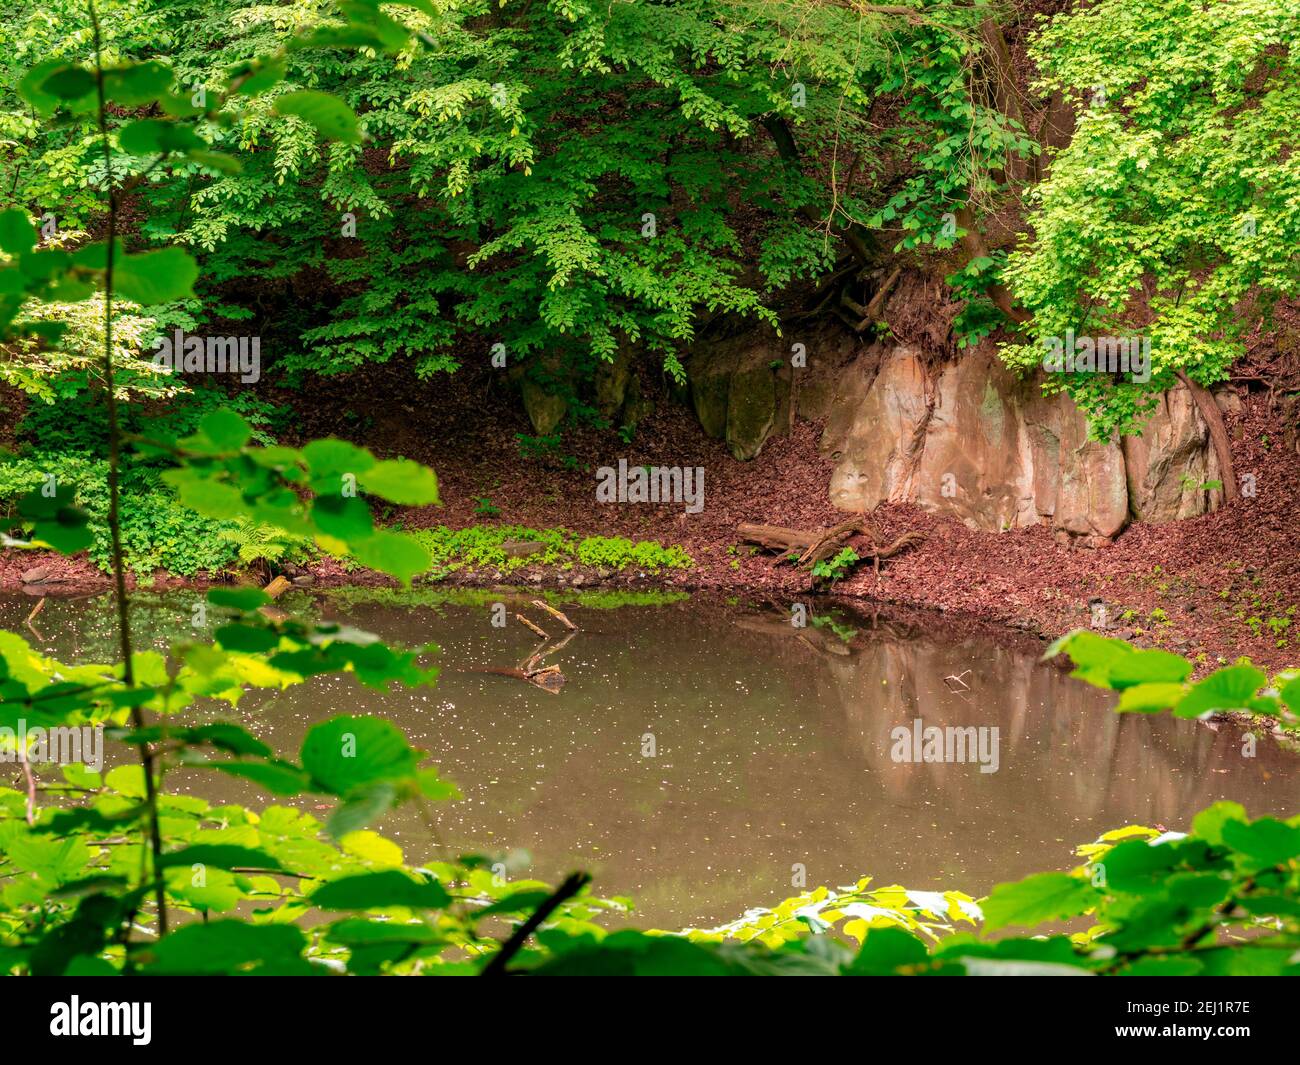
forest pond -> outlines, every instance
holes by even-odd
[[[557,881],[574,868],[593,872],[597,894],[632,897],[638,925],[666,928],[713,925],[797,893],[800,866],[808,886],[849,884],[862,876],[919,889],[959,889],[979,897],[998,882],[1077,863],[1071,851],[1106,830],[1134,823],[1187,829],[1193,814],[1219,798],[1240,801],[1254,817],[1293,809],[1295,758],[1265,738],[1247,758],[1238,727],[1112,713],[1113,698],[1037,661],[1032,641],[1014,650],[1000,641],[839,606],[822,608],[801,629],[776,610],[670,594],[552,593],[547,597],[580,627],[545,663],[560,666],[565,684],[554,694],[518,678],[476,670],[516,667],[538,647],[538,638],[514,618],[523,612],[556,637],[565,630],[531,601],[544,593],[346,590],[290,594],[279,604],[290,613],[349,622],[398,645],[439,644],[437,687],[377,693],[346,677],[320,677],[281,693],[252,692],[237,707],[213,712],[241,723],[280,752],[295,752],[309,725],[339,713],[370,713],[394,721],[464,793],[464,800],[434,806],[439,837],[451,849],[503,857],[514,875]],[[109,598],[49,598],[28,629],[29,596],[0,597],[0,624],[63,661],[106,661],[114,657],[114,615]],[[926,727],[997,730],[996,760],[900,761],[899,726],[910,734],[918,717]],[[191,629],[197,592],[142,593],[133,599],[134,624],[141,647],[210,635]],[[191,771],[169,776],[169,787],[259,808],[280,801],[232,780]],[[408,863],[434,856],[429,829],[404,807],[375,826],[404,846]],[[330,805],[307,798],[299,804],[324,819]],[[492,625],[497,602],[505,604],[505,626]]]

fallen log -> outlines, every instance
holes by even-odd
[[[748,523],[742,523],[737,526],[737,532],[743,541],[755,543],[770,550],[803,550],[810,546],[817,533],[786,527]]]
[[[914,531],[905,532],[891,543],[880,547],[877,533],[866,520],[864,514],[828,528],[811,530],[743,522],[737,526],[737,533],[744,541],[757,544],[763,548],[797,556],[794,561],[797,566],[811,567],[835,554],[856,535],[866,536],[871,543],[868,547],[854,549],[860,560],[872,560],[878,571],[880,562],[924,541],[925,534]]]
[[[262,589],[269,598],[275,599],[292,587],[291,582],[283,576],[277,576]]]

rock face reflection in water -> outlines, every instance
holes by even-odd
[[[308,725],[338,713],[370,712],[396,722],[464,792],[465,801],[437,806],[441,837],[457,851],[531,854],[529,874],[553,880],[575,867],[593,871],[598,893],[632,896],[638,924],[666,927],[713,924],[796,893],[795,866],[805,867],[808,885],[849,883],[863,875],[916,888],[957,888],[979,896],[995,883],[1041,869],[1071,867],[1073,846],[1132,822],[1186,829],[1194,812],[1220,798],[1242,802],[1253,815],[1285,813],[1295,805],[1293,757],[1266,740],[1246,759],[1239,729],[1111,712],[1112,698],[1038,662],[1036,644],[1017,647],[838,609],[799,630],[784,615],[701,600],[608,610],[563,603],[581,631],[553,658],[567,680],[558,696],[512,678],[472,670],[517,665],[535,648],[537,638],[516,622],[494,629],[487,605],[400,607],[301,597],[288,607],[348,621],[396,643],[438,642],[443,673],[436,689],[377,694],[346,678],[320,678],[282,693],[253,693],[231,714],[278,750],[295,752]],[[0,626],[25,633],[46,654],[101,661],[112,657],[111,600],[50,600],[37,620],[40,640],[23,626],[30,599],[0,599]],[[998,730],[998,770],[985,773],[978,763],[895,762],[893,730],[919,719],[927,726]],[[193,592],[143,599],[135,613],[142,644],[188,639]],[[277,801],[237,782],[191,772],[172,779],[182,789],[262,807]],[[377,827],[403,844],[409,861],[433,856],[427,831],[412,814],[398,809]]]

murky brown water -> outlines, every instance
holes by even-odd
[[[441,836],[458,851],[531,854],[530,874],[553,880],[578,867],[595,873],[597,892],[632,896],[640,924],[671,928],[716,923],[794,894],[792,867],[806,867],[808,885],[848,883],[863,875],[916,888],[957,888],[979,896],[999,881],[1073,864],[1072,847],[1130,822],[1186,829],[1194,812],[1220,798],[1239,800],[1253,815],[1295,813],[1299,760],[1267,741],[1248,759],[1236,728],[1111,713],[1112,698],[991,641],[963,639],[845,612],[798,631],[780,616],[704,600],[611,609],[564,603],[581,630],[554,658],[568,680],[556,696],[515,679],[466,671],[475,667],[515,665],[533,650],[537,639],[516,621],[494,629],[486,603],[406,607],[300,596],[288,606],[350,621],[396,643],[438,642],[443,675],[436,689],[377,694],[347,678],[319,678],[281,694],[250,695],[231,715],[280,751],[295,752],[310,724],[342,712],[369,712],[395,721],[465,793],[465,801],[438,806]],[[0,627],[23,631],[45,652],[68,660],[112,658],[111,600],[49,601],[36,620],[40,640],[21,625],[32,599],[0,598]],[[894,727],[925,725],[998,728],[998,771],[983,773],[978,763],[895,762]],[[135,617],[142,644],[189,638],[193,592],[141,600]],[[403,844],[410,862],[433,856],[427,829],[400,809],[377,827]],[[192,773],[171,783],[214,799],[274,804],[238,783]],[[539,611],[525,611],[558,633]]]

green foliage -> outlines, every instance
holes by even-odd
[[[1193,664],[1182,656],[1159,650],[1137,650],[1124,640],[1101,637],[1087,630],[1076,630],[1055,641],[1045,654],[1048,658],[1067,653],[1076,667],[1072,675],[1096,686],[1121,692],[1117,709],[1121,712],[1157,713],[1169,709],[1175,717],[1196,718],[1217,712],[1240,711],[1263,718],[1290,732],[1300,733],[1300,671],[1292,669],[1279,673],[1271,680],[1244,658],[1233,665],[1217,670],[1198,681],[1189,682]]]
[[[827,582],[832,585],[845,577],[861,560],[860,556],[850,547],[845,546],[834,556],[816,562],[812,567],[811,572],[815,581]]]
[[[443,526],[411,532],[411,536],[427,550],[431,559],[430,574],[437,579],[456,570],[496,569],[508,573],[525,566],[571,567],[575,563],[614,570],[636,568],[651,572],[688,568],[694,563],[683,549],[675,545],[665,547],[657,541],[632,541],[619,537],[578,537],[566,528],[541,530],[515,525],[493,525],[452,530]],[[510,542],[534,543],[540,546],[527,555],[507,555],[503,546]]]
[[[310,556],[309,543],[305,538],[292,536],[272,525],[254,522],[246,518],[235,519],[229,527],[219,529],[218,535],[233,546],[239,565],[244,568],[260,565],[267,568],[277,566],[284,561],[304,561]]]
[[[296,557],[299,543],[245,521],[217,521],[202,517],[180,503],[175,492],[161,480],[167,462],[140,455],[122,471],[121,519],[123,542],[128,564],[138,577],[147,578],[159,569],[182,577],[215,572],[237,561],[247,566],[263,559],[275,563],[286,557]],[[0,456],[0,501],[11,519],[17,520],[17,500],[50,480],[75,491],[75,504],[90,516],[89,558],[104,571],[110,569],[112,552],[106,519],[108,505],[107,464],[103,456],[108,434],[101,404],[85,394],[56,405],[34,404],[18,428],[22,446],[17,454]],[[187,402],[160,416],[150,416],[144,408],[131,408],[124,425],[133,433],[191,434],[205,415],[226,405],[249,420],[255,441],[274,443],[270,431],[281,415],[272,405],[243,393],[230,398],[216,389],[202,388],[187,394]]]
[[[1178,369],[1206,386],[1221,380],[1243,349],[1243,301],[1256,289],[1264,304],[1300,291],[1294,248],[1300,243],[1300,177],[1294,164],[1300,103],[1300,56],[1294,46],[1297,0],[1225,0],[1208,6],[1148,0],[1103,0],[1046,22],[1031,46],[1045,92],[1060,91],[1080,114],[1072,140],[1053,157],[1049,178],[1030,192],[1032,236],[1011,258],[1005,273],[1016,296],[1033,315],[1030,342],[1003,350],[1010,365],[1029,368],[1042,361],[1045,337],[1064,337],[1067,329],[1093,336],[1149,336],[1153,375],[1147,385],[1100,374],[1050,375],[1049,388],[1064,388],[1088,414],[1098,439],[1139,427],[1158,392],[1171,386]]]
[[[304,300],[296,284],[288,313],[260,326],[283,340],[279,370],[340,372],[371,362],[408,361],[420,377],[451,370],[492,342],[559,384],[588,377],[623,345],[641,345],[681,378],[680,351],[695,339],[698,314],[731,313],[776,325],[773,290],[828,270],[843,251],[838,233],[863,221],[899,234],[901,247],[938,240],[944,214],[991,190],[989,170],[1036,146],[990,105],[976,78],[984,4],[923,3],[916,18],[780,0],[597,5],[491,3],[327,6],[303,0],[272,10],[245,0],[104,0],[101,28],[108,54],[144,60],[110,75],[110,163],[148,205],[140,232],[147,244],[180,244],[203,253],[200,292],[219,299],[185,304],[199,321],[211,320],[219,303],[246,313],[252,287],[286,293],[288,280],[308,273],[331,284]],[[41,6],[20,2],[5,36],[12,93],[0,103],[0,178],[23,204],[52,205],[81,229],[98,216],[104,172],[88,85],[89,35],[83,4],[57,0],[55,19]],[[39,121],[58,106],[71,136]],[[162,303],[147,284],[136,295]]]
[[[675,545],[665,548],[656,541],[631,541],[621,537],[590,536],[579,541],[574,549],[578,561],[586,565],[615,569],[638,568],[656,572],[662,568],[677,569],[689,568],[694,563],[683,549]]]
[[[965,301],[961,310],[953,322],[953,332],[959,348],[974,346],[996,328],[1006,323],[1006,318],[986,294],[987,288],[1000,281],[1001,270],[1005,267],[1005,254],[999,253],[994,256],[980,256],[972,259],[960,270],[946,278],[947,284],[953,289],[954,296]]]

